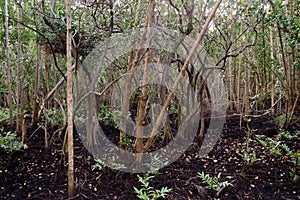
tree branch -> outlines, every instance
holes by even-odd
[[[66,80],[66,77],[61,69],[59,68],[55,53],[54,49],[49,39],[50,38],[47,38],[44,34],[28,25],[11,17],[9,18],[16,22],[29,29],[33,31],[43,37],[47,42],[47,43],[49,46],[51,50],[53,56],[54,62],[56,68],[60,73],[65,80]]]

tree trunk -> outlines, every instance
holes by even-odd
[[[127,114],[129,110],[130,102],[129,103],[130,97],[131,85],[133,76],[130,74],[126,77],[125,84],[124,89],[125,87],[124,94],[124,99],[122,99],[122,106],[121,110],[122,116],[127,116]],[[128,59],[127,73],[130,73],[139,64],[141,56],[141,49],[137,49],[135,53],[132,50],[129,54]],[[120,133],[119,140],[121,153],[125,150],[124,139],[126,136],[126,131],[127,127],[126,124],[125,119],[121,119],[120,124]],[[139,10],[136,14],[134,24],[137,25],[139,21],[139,17],[140,13]],[[138,5],[139,8],[143,7],[142,6],[142,0],[139,0]]]
[[[287,90],[286,93],[286,98],[287,104],[285,120],[284,124],[284,128],[287,128],[289,125],[292,113],[293,107],[292,94],[291,81],[290,72],[290,68],[287,63],[285,54],[283,41],[281,29],[279,24],[277,22],[277,27],[279,39],[280,49],[281,53],[282,61],[284,67],[285,77],[285,82]]]
[[[72,44],[71,42],[72,38],[71,27],[70,0],[66,0],[65,2],[66,6],[66,9],[67,31],[66,45],[67,51],[67,94],[68,116],[68,125],[67,129],[68,135],[68,184],[68,197],[71,198],[74,196],[74,163],[73,159],[74,155],[73,148],[73,102],[72,81],[72,53],[71,55],[72,48]]]
[[[144,70],[142,84],[143,85],[141,93],[142,93],[139,99],[138,113],[136,123],[136,135],[135,148],[137,155],[137,163],[140,164],[142,160],[143,146],[143,130],[144,122],[146,114],[146,107],[148,98],[148,94],[147,89],[148,91],[149,71],[149,65],[151,61],[151,49],[148,49],[146,53]],[[146,35],[146,42],[147,46],[150,46],[151,42],[151,34],[150,29],[152,26],[153,20],[152,15],[153,17],[154,7],[154,0],[150,0],[147,9],[147,25],[145,29]]]
[[[236,105],[237,111],[238,113],[242,112],[241,109],[241,101],[240,103],[241,97],[241,81],[242,65],[242,59],[243,53],[242,53],[238,55],[238,62],[237,79],[237,86],[236,90],[237,92],[236,97],[237,101]],[[242,33],[243,25],[242,23],[240,29],[240,33],[239,35],[243,34]]]
[[[248,98],[249,94],[249,70],[247,65],[245,65],[245,69],[243,70],[245,70],[244,81],[244,87],[243,104],[243,112],[246,116],[249,112],[249,102]],[[246,56],[249,56],[249,51],[248,49],[247,52],[248,55]]]
[[[274,105],[275,101],[275,83],[274,66],[273,62],[274,60],[274,52],[273,35],[273,31],[271,25],[270,27],[270,47],[271,49],[270,56],[272,64],[271,65],[271,113],[273,117],[275,113]]]
[[[267,87],[267,82],[268,78],[267,80],[266,65],[266,53],[265,30],[265,22],[263,18],[262,21],[262,47],[263,51],[262,62],[262,67],[261,65],[262,69],[261,78],[261,83],[260,85],[262,90],[260,90],[262,94],[266,94],[267,90],[268,90]]]
[[[137,26],[139,22],[140,13],[142,9],[143,1],[144,0],[138,0],[137,12],[136,12],[134,25]]]
[[[17,120],[16,118],[17,126],[17,130],[16,131],[19,136],[21,132],[25,135],[21,138],[26,137],[26,134],[24,133],[22,131],[22,115],[24,107],[23,94],[24,73],[23,70],[23,55],[22,48],[21,25],[22,24],[18,23],[17,27],[18,31],[18,54],[17,73],[17,87],[16,91],[17,97]],[[20,21],[18,22],[22,21],[22,12],[21,8],[17,6],[17,20]],[[19,0],[19,5],[22,6],[22,0]]]
[[[227,76],[228,80],[227,79],[228,83],[228,87],[229,103],[229,107],[230,111],[233,111],[234,99],[234,92],[232,80],[232,57],[230,57],[229,60],[227,74],[226,72]]]
[[[9,44],[10,46],[9,37],[9,25],[8,4],[8,0],[5,0],[5,9],[4,7],[5,13],[5,36],[6,46],[5,44],[6,56],[7,77],[8,93],[8,99],[7,97],[9,107],[10,123],[10,129],[12,132],[13,128],[13,119],[12,100],[12,95],[11,78],[10,59],[10,51]]]
[[[39,116],[38,117],[39,105],[38,98],[38,94],[40,83],[41,65],[42,61],[40,47],[39,41],[37,38],[36,45],[36,55],[37,59],[36,63],[35,80],[34,92],[33,101],[33,108],[32,121],[31,125],[33,128],[36,124]]]

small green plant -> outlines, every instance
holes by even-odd
[[[130,150],[131,152],[134,146],[133,140],[126,135],[124,133],[122,136],[122,141],[121,139],[120,145],[124,146],[126,150],[130,152]]]
[[[289,140],[293,138],[293,137],[290,133],[289,131],[280,131],[278,135],[278,136],[281,140],[288,139]]]
[[[156,174],[158,174],[159,169],[167,165],[169,163],[161,161],[156,155],[151,159],[151,163],[147,164],[144,165],[149,168],[149,172],[145,174],[145,176],[144,178],[138,175],[137,174],[138,180],[142,185],[141,184],[141,189],[134,187],[135,193],[136,193],[138,198],[142,200],[155,200],[159,198],[165,198],[166,196],[172,189],[165,187],[160,188],[162,189],[154,189],[154,188],[150,186],[150,180],[154,178]]]
[[[82,116],[76,116],[78,115],[74,116],[74,122],[80,124],[78,123],[82,124],[86,123],[86,118]]]
[[[283,155],[283,151],[285,151],[289,157],[290,161],[293,163],[293,167],[290,168],[290,175],[292,179],[294,182],[298,182],[299,180],[300,179],[296,169],[300,166],[300,150],[296,151],[293,151],[288,145],[284,143],[284,140],[289,140],[293,139],[299,135],[299,132],[291,133],[287,131],[281,131],[278,135],[278,136],[273,139],[265,136],[257,136],[255,137],[258,142],[272,155],[278,155],[282,156]]]
[[[92,170],[97,170],[95,169],[102,170],[105,168],[109,168],[108,167],[110,168],[117,169],[122,169],[126,168],[123,164],[117,163],[115,160],[115,156],[114,158],[113,156],[112,161],[111,161],[107,163],[100,159],[95,159],[95,165],[92,166]]]
[[[277,118],[276,116],[274,120],[277,126],[277,127],[282,128],[283,127],[286,120],[286,114],[284,113],[280,115],[277,116]]]
[[[287,131],[281,131],[278,135],[278,136],[273,139],[264,135],[259,136],[255,136],[256,140],[266,149],[269,151],[271,155],[282,155],[282,149],[284,149],[288,154],[294,163],[294,156],[291,154],[294,154],[286,144],[282,141],[286,139],[289,140],[296,138],[299,134],[299,132],[291,133]]]
[[[298,174],[297,173],[296,167],[291,167],[290,170],[290,176],[292,180],[292,181],[296,183],[297,182],[299,182],[300,178]]]
[[[300,166],[300,151],[299,149],[295,155],[296,160],[295,158],[296,161],[296,166]]]
[[[220,191],[220,189],[225,187],[232,186],[234,185],[232,184],[227,181],[221,182],[219,181],[221,177],[221,173],[218,173],[218,175],[213,177],[212,177],[208,174],[206,174],[203,172],[197,174],[199,175],[199,176],[202,180],[204,182],[207,184],[209,189],[216,191]]]
[[[297,156],[298,152],[293,152],[286,144],[282,144],[281,147],[286,151],[289,156],[290,159],[294,165],[297,165]]]
[[[255,150],[251,147],[249,147],[247,152],[244,148],[243,150],[242,148],[241,153],[238,154],[240,155],[242,159],[244,164],[248,166],[250,166],[257,162],[257,161],[261,159],[257,158]]]
[[[168,165],[168,162],[164,162],[159,159],[155,154],[153,158],[152,156],[151,162],[149,165],[148,163],[144,165],[147,167],[148,167],[149,171],[149,173],[154,174],[158,174],[159,169],[163,168],[164,166]]]
[[[154,189],[154,188],[150,186],[150,180],[154,178],[154,176],[149,173],[147,173],[145,177],[140,177],[142,176],[137,175],[138,179],[138,181],[142,184],[140,189],[134,187],[135,193],[136,193],[138,198],[142,200],[155,200],[159,198],[165,198],[166,196],[172,189],[165,187],[160,188],[162,189]]]
[[[293,133],[289,132],[290,131],[281,130],[278,135],[278,139],[281,140],[286,140],[284,139],[289,140],[299,137],[297,136],[300,135],[300,131],[297,131]]]
[[[95,159],[95,163],[96,164],[92,165],[92,169],[93,171],[97,169],[101,170],[106,167],[107,167],[107,164],[103,161],[100,159]]]
[[[9,109],[5,108],[1,108],[0,111],[0,125],[9,125],[10,121],[10,114]],[[16,108],[17,107],[13,106],[12,115],[13,113],[13,118],[15,118],[17,113]]]
[[[22,141],[17,140],[16,137],[15,133],[8,132],[4,135],[0,134],[0,147],[4,149],[7,153],[12,153],[13,151],[17,151],[21,149],[23,144]]]
[[[50,125],[64,124],[63,123],[64,117],[64,115],[61,109],[57,109],[53,108],[54,109],[45,109],[44,111],[45,117]]]
[[[281,114],[276,117],[275,118],[274,120],[278,128],[281,128],[279,129],[286,127],[286,124],[288,124],[292,121],[296,119],[297,119],[295,115],[291,115],[287,113],[283,113]]]
[[[278,137],[274,139],[263,135],[259,136],[257,136],[255,137],[258,142],[266,149],[270,152],[270,154],[274,156],[281,155],[282,155],[281,148],[281,142]]]
[[[238,153],[241,157],[245,166],[246,164],[248,167],[252,165],[259,160],[256,155],[256,152],[254,148],[249,145],[252,140],[252,136],[255,131],[256,133],[256,130],[254,130],[250,129],[248,125],[247,126],[248,128],[246,140],[242,145],[242,148],[240,153]],[[249,119],[248,120],[249,122]]]
[[[171,104],[168,110],[168,112],[170,115],[174,114],[178,114],[179,111],[177,107],[173,104]]]
[[[111,125],[118,129],[119,127],[119,123],[117,123],[122,117],[123,119],[121,111],[117,110],[113,110],[106,105],[102,104],[101,103],[100,110],[100,111],[98,115],[98,119],[102,124],[106,126]],[[130,112],[128,112],[128,114],[123,118],[130,119]]]
[[[98,120],[106,126],[111,125],[109,124],[114,124],[115,120],[115,116],[111,110],[107,105],[101,104],[100,109],[100,111],[98,115]]]
[[[299,175],[297,174],[297,170],[296,170],[300,165],[300,150],[299,150],[296,152],[292,151],[286,144],[282,144],[282,148],[286,151],[289,156],[290,159],[294,166],[290,168],[290,177],[292,178],[293,182],[298,182],[300,179]]]

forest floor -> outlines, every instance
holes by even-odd
[[[201,148],[200,143],[196,139],[184,155],[175,162],[160,170],[158,174],[151,180],[150,185],[157,189],[167,187],[172,189],[166,198],[171,200],[184,199],[226,199],[230,200],[259,199],[288,199],[293,200],[300,199],[300,183],[293,182],[290,174],[293,164],[286,152],[282,151],[281,155],[273,155],[256,140],[252,136],[249,141],[249,155],[258,159],[248,163],[241,157],[241,151],[246,141],[247,135],[244,121],[241,130],[239,116],[233,116],[227,118],[221,137],[210,153],[205,157],[196,156]],[[61,163],[62,144],[58,143],[52,146],[51,150],[46,150],[43,143],[45,134],[37,132],[28,142],[29,148],[10,154],[0,151],[0,199],[67,199],[67,166]],[[76,133],[75,138],[75,185],[76,189],[74,199],[106,199],[110,200],[117,199],[132,200],[137,199],[133,187],[141,188],[136,174],[127,173],[107,168],[92,170],[92,167],[95,163],[93,156],[87,151]],[[255,135],[266,135],[275,140],[278,133],[272,119],[266,115],[260,118],[253,118],[250,124],[250,129],[257,129]],[[220,182],[227,181],[233,185],[222,189],[218,192],[208,189],[206,185],[198,175],[199,171],[214,176],[221,172]],[[293,151],[300,150],[300,136],[280,143],[286,143]],[[291,131],[300,130],[300,125],[294,124]],[[298,165],[295,170],[298,175],[300,170]]]

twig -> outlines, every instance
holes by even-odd
[[[90,91],[82,97],[81,98],[76,104],[74,108],[75,112],[78,107],[86,97],[92,94],[94,94],[98,96],[102,96],[109,88],[110,87],[120,79],[125,76],[130,75],[134,74],[133,73],[132,71],[132,73],[128,73],[124,74],[121,75],[111,82],[99,93],[100,92]]]

